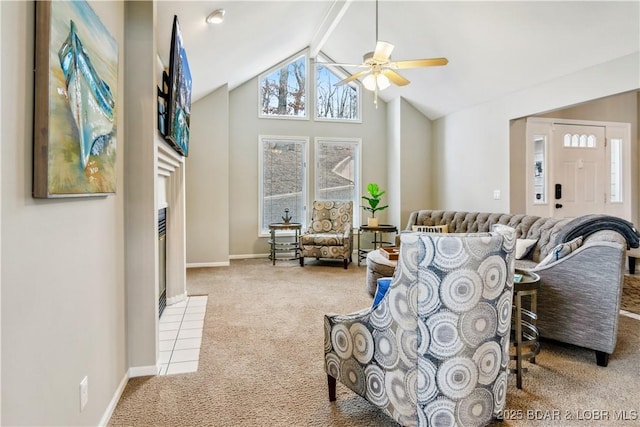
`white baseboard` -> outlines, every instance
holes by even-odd
[[[130,367],[128,373],[129,378],[132,378],[144,376],[154,376],[158,374],[159,370],[159,366],[155,365],[149,365],[151,366]]]
[[[128,372],[127,374],[126,372],[120,383],[109,404],[98,425],[99,426],[107,426],[114,411],[117,405],[128,382],[129,378]]]
[[[269,256],[268,252],[264,254],[250,254],[230,255],[229,258],[230,260],[237,259],[249,259],[268,258]]]
[[[186,264],[186,268],[192,268],[213,267],[225,267],[230,265],[229,261],[225,261],[227,262],[219,262],[199,263],[188,263]]]

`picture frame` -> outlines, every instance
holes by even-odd
[[[88,3],[83,0],[79,1],[36,1],[35,44],[33,174],[32,194],[34,198],[49,198],[103,196],[116,193],[116,159],[118,56],[118,44]]]

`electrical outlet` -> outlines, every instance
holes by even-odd
[[[86,375],[82,380],[79,387],[80,391],[80,411],[84,411],[83,410],[86,405],[88,401],[88,378]]]
[[[493,192],[493,196],[494,200],[500,200],[501,198],[501,194],[500,190],[494,190]]]

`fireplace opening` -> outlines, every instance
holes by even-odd
[[[158,316],[161,316],[166,306],[166,222],[167,208],[162,208],[158,210],[158,250],[159,258],[158,262],[159,292]]]

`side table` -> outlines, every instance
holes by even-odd
[[[357,250],[358,266],[362,260],[366,259],[368,253],[372,250],[378,249],[384,245],[392,246],[395,245],[395,240],[391,242],[383,240],[383,233],[393,233],[398,234],[397,226],[391,225],[381,224],[376,227],[371,227],[364,225],[360,226],[358,232],[358,244]],[[372,243],[373,245],[373,249],[361,249],[361,234],[365,232],[371,232],[374,234]]]
[[[522,366],[523,360],[527,360],[531,363],[535,363],[535,356],[540,352],[539,332],[536,326],[537,314],[537,292],[540,287],[540,276],[535,273],[529,271],[516,269],[514,274],[521,277],[520,281],[514,281],[514,298],[512,320],[512,331],[515,336],[515,341],[512,341],[513,346],[510,352],[510,359],[516,361],[516,368],[510,371],[516,373],[518,390],[522,388],[522,373],[527,371]],[[530,296],[528,309],[523,306],[523,296]],[[527,347],[526,352],[524,347]]]
[[[301,223],[273,223],[269,225],[270,235],[270,239],[268,242],[270,245],[270,254],[269,259],[272,260],[274,266],[277,260],[292,260],[299,259],[300,255],[300,247],[299,243],[301,228]],[[277,232],[289,231],[293,229],[293,241],[289,240],[285,241],[281,240],[279,241],[277,237]],[[278,254],[285,254],[285,257],[277,257]]]

